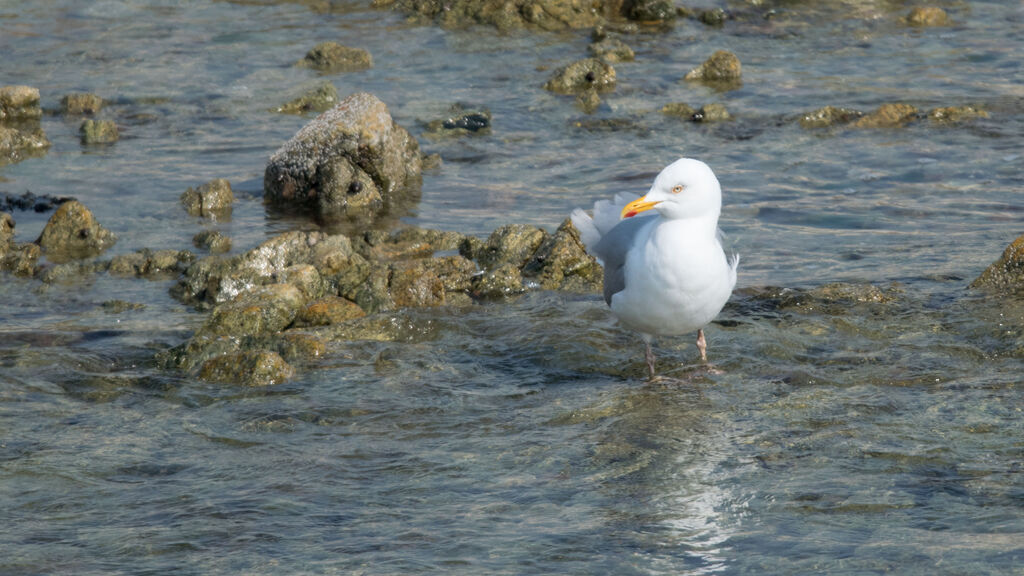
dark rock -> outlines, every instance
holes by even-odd
[[[905,19],[908,25],[922,27],[945,26],[951,24],[947,14],[942,8],[935,6],[915,6],[908,14]]]
[[[319,326],[337,324],[366,315],[365,311],[352,301],[338,296],[327,295],[310,303],[299,311],[295,320],[296,326]]]
[[[1024,293],[1024,235],[1021,235],[1006,248],[1000,258],[994,262],[987,268],[970,284],[970,288],[977,288],[1005,294],[1017,294]]]
[[[267,200],[277,204],[312,209],[319,218],[331,220],[344,217],[368,219],[398,205],[419,191],[421,163],[418,143],[408,132],[393,121],[384,103],[371,94],[359,93],[349,97],[305,126],[271,158],[264,175],[264,193]]]
[[[119,132],[116,124],[111,120],[103,120],[85,119],[79,128],[81,143],[86,145],[95,144],[102,144],[116,142],[119,138]]]
[[[724,105],[717,103],[713,103],[702,106],[692,117],[693,121],[708,123],[730,120],[732,117]]]
[[[976,118],[989,118],[988,112],[978,107],[967,105],[962,106],[944,107],[934,108],[927,113],[930,120],[936,123],[945,123],[952,124]]]
[[[16,85],[0,87],[0,121],[39,119],[42,114],[39,90],[32,87]]]
[[[276,108],[276,112],[291,114],[300,114],[313,111],[318,112],[326,111],[336,105],[340,100],[338,92],[332,83],[325,82],[307,91],[300,96]]]
[[[0,166],[16,163],[28,158],[43,156],[51,145],[42,129],[37,124],[31,127],[23,129],[0,125]]]
[[[216,230],[205,230],[196,234],[192,239],[193,245],[200,249],[206,250],[214,254],[224,253],[230,251],[232,243],[229,237]]]
[[[635,53],[630,47],[620,40],[615,38],[605,38],[601,40],[593,43],[588,46],[588,52],[593,56],[611,63],[633,61],[635,57]]]
[[[510,263],[506,263],[473,278],[471,290],[474,296],[480,298],[492,298],[508,296],[520,293],[525,290],[522,275],[518,267]]]
[[[661,109],[661,113],[670,116],[691,120],[696,111],[696,110],[687,104],[682,102],[676,102],[664,105]]]
[[[261,350],[235,352],[216,357],[204,362],[199,372],[199,377],[204,380],[215,382],[238,384],[248,386],[266,386],[281,383],[291,378],[294,374],[293,368],[276,352]]]
[[[579,93],[576,97],[576,103],[586,114],[591,114],[597,111],[600,107],[602,101],[596,89],[592,88],[589,88]]]
[[[616,74],[614,68],[609,64],[597,58],[587,58],[572,63],[558,70],[544,86],[547,90],[561,94],[577,94],[589,89],[593,89],[599,92],[606,92],[614,89],[616,81]]]
[[[559,289],[581,291],[592,291],[600,288],[603,278],[603,270],[593,257],[587,253],[579,237],[579,233],[570,220],[566,218],[553,235],[545,240],[522,269],[523,275],[538,282],[541,288],[551,290]]]
[[[335,42],[328,41],[315,45],[298,64],[323,72],[351,72],[365,70],[372,67],[372,57],[366,50],[343,46]]]
[[[446,137],[472,135],[481,135],[491,133],[491,125],[492,117],[490,111],[482,107],[473,107],[458,103],[451,106],[446,117],[427,123],[425,135],[431,137]]]
[[[46,212],[54,209],[63,203],[75,200],[73,197],[60,197],[49,195],[36,195],[29,191],[17,196],[13,196],[5,193],[0,195],[0,211],[8,211],[19,210],[26,211],[31,210],[38,213]]]
[[[227,179],[219,178],[195,188],[189,187],[180,197],[181,203],[190,215],[216,219],[229,216],[232,210],[232,205],[235,199],[230,183]]]
[[[631,20],[646,22],[659,21],[667,21],[672,20],[676,17],[677,13],[674,6],[670,0],[624,0],[622,7],[624,15]]]
[[[855,120],[863,116],[863,113],[855,110],[830,106],[826,106],[802,116],[799,121],[801,126],[808,129],[813,128],[827,127],[840,124],[845,124]]]
[[[852,124],[854,127],[863,128],[876,128],[899,127],[913,119],[917,116],[918,110],[913,106],[907,104],[897,103],[889,103],[881,105],[874,111],[862,117]]]
[[[473,255],[481,268],[488,270],[495,269],[505,264],[510,264],[518,269],[523,266],[546,239],[547,233],[543,230],[534,226],[521,224],[513,224],[500,227],[492,233],[480,251]]]
[[[49,260],[58,263],[74,259],[86,258],[98,255],[116,242],[116,236],[97,222],[90,210],[78,201],[71,201],[61,205],[47,223],[37,242],[46,253]]]
[[[103,99],[96,95],[91,93],[73,93],[64,96],[61,100],[61,112],[68,115],[93,115],[99,112],[102,108],[104,104]]]
[[[741,75],[741,63],[737,56],[729,51],[718,50],[702,64],[685,75],[684,79],[690,81],[697,81],[710,82],[716,87],[724,89],[732,89],[739,86]]]
[[[719,27],[723,26],[725,22],[728,18],[728,14],[721,8],[701,10],[697,16],[699,21],[708,26]]]

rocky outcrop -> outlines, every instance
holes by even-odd
[[[367,221],[407,204],[418,195],[422,162],[418,143],[406,130],[394,122],[385,104],[369,93],[358,93],[349,97],[308,124],[271,157],[264,174],[264,197],[272,204],[311,211],[317,218],[330,221],[344,218]]]

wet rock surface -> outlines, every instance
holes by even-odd
[[[371,54],[363,49],[344,46],[331,40],[315,45],[298,64],[307,67],[323,72],[331,73],[360,71],[371,68],[373,64]]]
[[[17,85],[0,87],[0,122],[19,120],[26,120],[39,119],[42,114],[40,103],[40,94],[38,89],[28,86]]]
[[[78,201],[71,201],[61,205],[46,224],[37,242],[51,261],[59,263],[75,259],[89,258],[98,255],[116,242],[116,236],[97,222],[91,211]]]
[[[589,28],[604,21],[603,12],[612,8],[605,9],[602,4],[580,0],[455,0],[443,3],[432,0],[376,0],[376,6],[392,7],[409,12],[427,20],[435,20],[442,26],[448,28],[463,28],[476,24],[490,25],[502,30],[512,30],[526,27],[552,31],[570,28]]]
[[[187,212],[193,216],[199,216],[216,220],[230,216],[235,198],[230,183],[227,179],[217,178],[196,188],[189,187],[180,197],[180,201]]]
[[[728,111],[725,106],[719,103],[712,103],[703,106],[692,115],[692,120],[696,122],[704,122],[709,123],[720,122],[732,119],[732,115]]]
[[[492,116],[490,111],[484,107],[458,103],[451,106],[446,117],[430,121],[426,126],[425,136],[431,138],[457,137],[471,135],[483,135],[491,133]]]
[[[160,274],[179,274],[184,272],[195,259],[195,255],[186,250],[177,250],[169,249],[157,250],[143,249],[132,253],[119,255],[111,259],[107,268],[108,273],[119,276],[128,276],[145,277]]]
[[[333,84],[329,82],[324,82],[308,90],[300,96],[283,104],[274,110],[280,113],[293,114],[301,114],[309,112],[323,112],[335,106],[340,100],[337,90]]]
[[[666,104],[660,109],[661,113],[668,116],[672,116],[688,120],[691,120],[696,111],[693,107],[683,102],[675,102],[673,103]]]
[[[116,142],[119,138],[119,131],[117,125],[113,120],[105,119],[98,120],[90,119],[86,119],[82,123],[79,129],[81,143],[85,145],[98,144],[106,144]]]
[[[917,108],[911,105],[903,103],[887,103],[881,105],[874,111],[865,115],[852,123],[852,126],[859,128],[889,128],[901,126],[909,122],[917,117],[918,112]]]
[[[74,93],[63,96],[60,102],[60,112],[67,115],[95,115],[103,108],[104,102],[102,98],[95,94],[89,93]]]
[[[615,69],[608,63],[598,58],[587,58],[572,63],[556,71],[543,87],[548,90],[560,94],[578,94],[586,90],[592,89],[598,92],[606,92],[614,89],[616,82],[616,76]]]
[[[982,289],[1002,294],[1024,294],[1024,235],[1021,235],[1006,248],[1000,257],[982,272],[971,284],[971,288]]]
[[[943,124],[954,124],[977,118],[989,118],[989,113],[980,107],[969,105],[940,107],[929,110],[927,115],[930,120],[936,123]]]
[[[924,27],[947,26],[951,24],[950,20],[946,12],[942,8],[935,6],[914,6],[907,15],[905,19],[909,25],[919,27]]]
[[[407,131],[394,122],[385,104],[371,94],[357,92],[308,124],[271,157],[264,176],[264,197],[273,204],[309,210],[322,220],[354,219],[367,221],[405,204],[418,194],[422,164],[418,143]]]
[[[846,124],[858,119],[863,116],[863,113],[855,110],[845,108],[830,106],[826,106],[819,109],[801,116],[799,122],[802,127],[807,128],[818,128]]]
[[[19,162],[25,159],[44,155],[51,145],[39,123],[42,112],[40,105],[40,97],[38,89],[26,86],[2,86],[0,90],[0,166]]]
[[[592,56],[603,60],[610,63],[634,61],[635,57],[635,53],[630,47],[621,40],[614,38],[604,38],[604,39],[594,42],[588,46],[588,51]]]
[[[703,63],[686,74],[684,79],[688,81],[697,81],[709,83],[716,87],[720,87],[724,89],[735,89],[740,85],[741,77],[741,63],[738,57],[730,51],[720,50],[714,53]]]
[[[192,240],[194,246],[200,249],[205,250],[213,254],[217,254],[229,252],[232,244],[231,239],[219,231],[215,230],[205,230],[196,234]]]
[[[294,370],[277,352],[262,350],[242,351],[230,353],[210,359],[203,364],[199,373],[200,378],[207,381],[252,386],[268,386],[284,382],[293,376]]]

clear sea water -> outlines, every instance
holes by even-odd
[[[664,340],[656,347],[667,381],[648,383],[639,340],[616,325],[598,295],[543,292],[467,307],[393,312],[394,340],[339,343],[287,383],[262,390],[207,383],[156,367],[154,353],[184,341],[204,317],[168,296],[173,279],[139,280],[95,276],[53,285],[0,276],[0,574],[73,574],[1024,574],[1024,301],[972,292],[966,286],[1024,230],[1024,13],[1019,2],[942,2],[954,25],[914,30],[898,21],[911,7],[903,2],[780,2],[774,5],[721,4],[741,16],[718,29],[682,19],[668,32],[624,36],[637,60],[616,65],[618,85],[593,116],[540,87],[555,68],[586,55],[589,32],[496,34],[492,29],[444,30],[357,2],[0,1],[0,83],[39,87],[44,108],[55,111],[63,94],[88,90],[110,101],[100,116],[116,120],[123,136],[112,146],[84,148],[77,139],[79,120],[48,113],[41,123],[53,145],[45,156],[0,168],[0,192],[76,196],[121,239],[105,256],[149,248],[190,248],[192,235],[209,226],[226,233],[239,253],[280,232],[315,224],[265,209],[260,192],[267,157],[311,118],[269,111],[320,81],[332,81],[342,95],[372,91],[443,165],[425,174],[421,200],[405,222],[484,236],[503,223],[532,223],[554,230],[571,209],[624,190],[643,193],[660,168],[682,155],[705,159],[719,175],[726,199],[721,225],[743,257],[738,292],[707,336],[715,373],[698,367],[690,338]],[[950,127],[919,120],[900,130],[802,129],[799,115],[828,104],[865,110],[898,100],[920,107],[980,104],[991,116]],[[875,284],[895,296],[891,302],[773,307],[758,296],[765,286],[807,290],[835,281]],[[186,216],[177,199],[183,190],[218,177],[230,178],[238,198],[231,219],[211,224]],[[364,72],[322,76],[291,65],[324,39],[368,49],[376,65]],[[494,115],[491,135],[441,141],[424,137],[424,126],[457,102],[487,107]],[[743,86],[728,93],[681,81],[683,75],[717,49],[733,50],[743,62]],[[692,124],[660,115],[663,103],[725,103],[737,120],[717,125]],[[18,241],[35,240],[49,214],[15,212]],[[100,305],[113,298],[145,306],[116,314]]]

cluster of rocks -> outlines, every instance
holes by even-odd
[[[935,123],[944,124],[956,123],[976,118],[986,118],[990,115],[979,106],[967,105],[934,108],[926,112],[922,112],[914,106],[906,103],[884,103],[869,113],[847,108],[827,106],[801,116],[799,122],[801,126],[807,129],[848,125],[855,128],[887,128],[900,127],[921,118],[927,118]]]
[[[38,89],[26,86],[2,86],[0,90],[0,166],[18,162],[26,158],[44,155],[50,144],[39,123],[42,113],[40,105],[40,95]]]
[[[0,212],[0,270],[7,271],[19,276],[32,276],[41,272],[36,263],[44,252],[49,261],[60,264],[98,255],[116,242],[116,236],[97,222],[91,212],[77,200],[62,202],[48,221],[38,239],[28,243],[14,242],[15,221],[9,212]]]

